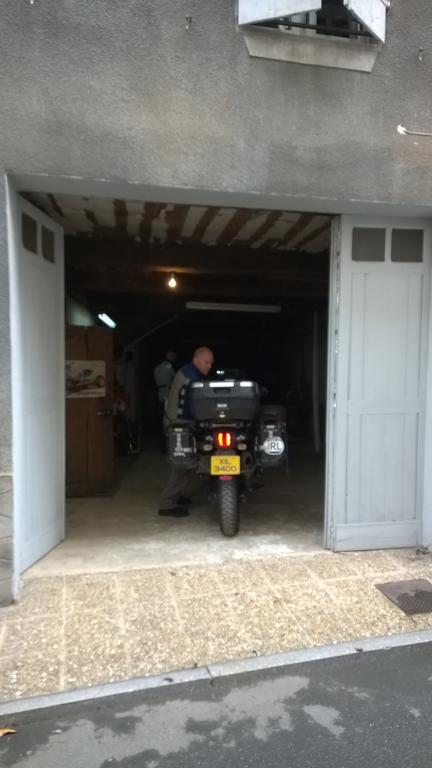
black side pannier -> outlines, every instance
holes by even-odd
[[[203,422],[228,422],[232,420],[253,421],[259,411],[260,395],[258,384],[250,381],[229,380],[231,381],[213,381],[195,382],[191,385],[190,392],[191,409],[195,420]]]
[[[260,462],[263,467],[279,466],[287,462],[288,454],[286,420],[286,409],[282,406],[265,405],[260,412],[259,430],[258,437],[259,442]]]
[[[194,468],[197,463],[197,455],[195,439],[192,428],[188,425],[179,425],[168,428],[168,458],[170,462],[185,469]]]

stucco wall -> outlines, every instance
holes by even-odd
[[[12,469],[12,427],[11,404],[11,374],[10,351],[9,312],[9,276],[7,254],[6,209],[4,180],[0,178],[0,605],[10,601],[12,585],[12,493],[13,486]]]
[[[238,190],[372,201],[399,201],[416,205],[432,203],[432,139],[417,140],[397,135],[396,126],[401,122],[424,131],[432,128],[430,93],[432,62],[429,34],[432,27],[432,5],[429,0],[392,0],[388,21],[388,41],[371,75],[249,58],[242,33],[236,29],[236,0],[34,0],[0,4],[0,49],[7,54],[0,69],[1,126],[0,165],[9,170],[135,181],[148,184],[227,190]],[[189,32],[185,28],[185,16],[194,17]],[[425,48],[422,63],[418,59],[418,48]]]

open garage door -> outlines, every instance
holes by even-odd
[[[16,525],[15,531],[16,563],[17,576],[50,550],[64,538],[64,318],[63,229],[51,219],[11,190],[9,196],[11,271],[11,304],[12,326],[14,446]]]
[[[333,257],[332,328],[333,364],[330,380],[332,386],[329,423],[331,431],[328,480],[328,507],[329,545],[335,550],[350,550],[413,546],[419,542],[422,501],[422,468],[430,243],[430,228],[425,222],[417,220],[388,220],[343,216],[340,220],[340,232],[336,234]]]

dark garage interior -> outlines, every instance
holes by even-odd
[[[65,570],[84,567],[84,561],[105,557],[109,567],[121,568],[155,564],[161,558],[183,563],[258,554],[266,548],[275,553],[323,547],[326,378],[329,277],[330,217],[309,213],[198,206],[115,199],[31,194],[25,196],[65,228],[66,360],[106,360],[106,389],[104,398],[67,400],[66,479],[68,502],[66,541],[35,568],[49,567],[49,559],[63,557]],[[177,354],[176,368],[188,363],[196,346],[207,345],[215,352],[215,370],[239,369],[266,389],[266,401],[286,406],[289,466],[266,472],[256,491],[241,508],[242,526],[234,543],[221,539],[215,513],[198,483],[191,516],[184,520],[162,520],[157,516],[158,498],[169,469],[160,447],[160,420],[153,370],[169,349]],[[110,331],[97,316],[105,312],[117,325]],[[90,541],[92,552],[84,552]]]

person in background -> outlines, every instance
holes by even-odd
[[[153,373],[154,382],[157,388],[157,393],[160,416],[161,442],[161,447],[162,453],[165,453],[165,430],[164,423],[165,407],[169,392],[175,376],[175,370],[174,366],[177,358],[176,354],[173,350],[168,350],[165,355],[164,360],[155,367]]]
[[[172,384],[166,405],[165,412],[167,425],[180,424],[193,420],[189,398],[189,385],[195,381],[201,381],[207,377],[213,365],[214,359],[213,351],[206,347],[200,347],[195,351],[192,362],[181,368],[177,373]],[[164,516],[183,517],[189,514],[187,507],[191,500],[186,495],[196,470],[187,469],[173,465],[165,488],[162,494],[160,502],[159,515]]]

